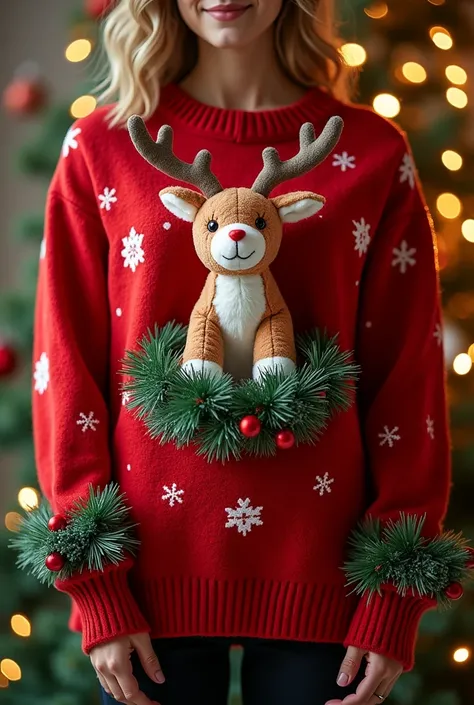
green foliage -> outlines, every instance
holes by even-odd
[[[360,368],[350,360],[350,353],[340,351],[335,337],[329,338],[315,329],[297,340],[301,363],[295,372],[288,376],[281,373],[266,372],[259,381],[243,380],[236,382],[227,374],[217,377],[183,371],[180,362],[186,338],[186,327],[172,322],[161,328],[155,325],[153,334],[150,328],[140,341],[138,350],[126,351],[121,372],[127,379],[121,388],[131,394],[127,407],[134,411],[137,418],[143,420],[152,438],[159,438],[162,443],[174,441],[179,448],[194,442],[198,453],[210,460],[226,461],[232,458],[238,459],[244,454],[262,456],[275,455],[277,448],[275,437],[279,430],[290,429],[294,434],[296,443],[315,443],[334,414],[348,409],[352,401],[352,393]],[[244,416],[256,415],[261,423],[261,431],[256,438],[247,438],[240,432],[239,424]]]
[[[53,585],[57,578],[61,580],[70,577],[73,573],[88,570],[103,570],[108,563],[118,564],[124,557],[124,552],[135,553],[140,542],[133,536],[133,530],[136,525],[131,523],[128,516],[130,509],[125,503],[124,496],[119,494],[119,485],[110,482],[102,491],[89,486],[89,496],[87,500],[78,500],[73,508],[66,515],[67,525],[63,530],[51,531],[48,527],[48,521],[53,513],[45,500],[37,509],[27,512],[21,523],[19,530],[9,544],[18,551],[18,567],[26,570],[48,585]],[[48,555],[57,551],[67,561],[59,572],[52,572],[45,567],[45,560]]]
[[[426,516],[419,517],[401,512],[398,521],[389,520],[381,532],[380,519],[369,516],[358,525],[349,537],[348,542],[352,549],[349,559],[345,562],[344,569],[348,580],[346,585],[357,584],[352,591],[361,594],[367,592],[368,603],[375,591],[382,595],[381,587],[385,582],[396,586],[398,593],[404,596],[410,591],[419,596],[428,596],[435,597],[440,607],[451,607],[451,601],[444,593],[445,588],[452,582],[463,582],[474,577],[472,569],[467,567],[467,562],[473,558],[467,548],[467,540],[460,532],[446,531],[430,539],[423,538],[421,533]]]

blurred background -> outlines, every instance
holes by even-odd
[[[0,4],[0,314],[0,599],[0,703],[28,705],[90,705],[97,702],[97,682],[90,665],[80,650],[80,636],[68,632],[69,598],[46,588],[14,567],[14,553],[6,548],[23,510],[39,505],[40,497],[35,477],[30,411],[32,322],[38,260],[41,252],[44,198],[67,130],[74,118],[89,114],[96,106],[91,90],[100,33],[99,20],[109,4],[108,0],[18,0],[14,3],[3,0]],[[339,0],[343,57],[361,75],[357,102],[372,105],[377,112],[396,121],[408,134],[436,228],[445,320],[437,335],[445,351],[451,419],[454,482],[446,525],[474,540],[474,405],[472,364],[474,360],[474,49],[474,0]],[[474,593],[471,589],[448,612],[430,611],[422,618],[415,670],[401,677],[389,701],[406,705],[472,705],[474,701],[473,657],[474,641]],[[239,650],[232,650],[232,704],[239,704],[238,684]]]

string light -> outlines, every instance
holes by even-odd
[[[97,106],[97,102],[96,98],[90,95],[84,95],[76,99],[72,104],[70,108],[70,113],[74,118],[78,118],[85,117],[93,112]]]
[[[443,193],[438,196],[436,203],[437,208],[440,214],[446,218],[451,219],[458,217],[461,212],[462,208],[461,202],[458,197],[451,193]]]
[[[87,39],[77,39],[69,44],[65,51],[65,55],[67,60],[71,62],[79,62],[85,60],[90,54],[92,50],[92,43]]]
[[[3,675],[10,681],[16,681],[21,679],[21,670],[19,666],[16,662],[11,659],[5,658],[0,661],[0,670]]]
[[[430,37],[434,43],[437,47],[443,50],[448,50],[452,48],[453,44],[453,40],[449,32],[443,27],[439,26],[435,26],[430,29],[429,33]]]
[[[420,64],[416,62],[406,62],[402,67],[402,73],[405,78],[409,81],[413,83],[423,83],[427,77],[427,73],[424,67]]]
[[[31,625],[28,619],[24,616],[20,614],[14,614],[11,619],[11,627],[15,634],[22,637],[29,637],[31,634]]]
[[[375,111],[381,115],[386,117],[391,118],[395,117],[400,111],[401,107],[400,102],[396,97],[390,94],[386,93],[376,95],[373,101],[373,107]]]
[[[24,487],[19,491],[18,496],[18,501],[20,505],[24,510],[29,511],[35,509],[39,506],[39,495],[37,491],[33,488],[29,487]]]
[[[445,70],[445,74],[449,81],[455,84],[460,85],[464,85],[467,81],[467,72],[461,67],[457,65],[448,65]]]
[[[459,375],[464,375],[468,373],[471,369],[472,365],[472,361],[470,356],[466,353],[459,353],[455,358],[453,362],[453,370]]]
[[[12,532],[18,531],[22,518],[20,514],[12,511],[13,512],[8,512],[5,516],[5,525],[8,530]]]
[[[345,62],[347,66],[354,67],[361,66],[366,60],[367,56],[366,51],[361,45],[354,43],[346,43],[340,47],[340,51]]]
[[[466,240],[470,242],[474,242],[474,219],[467,219],[462,223],[461,230],[463,236]]]
[[[452,171],[457,171],[462,167],[463,161],[462,156],[458,153],[452,150],[445,150],[442,154],[441,158],[443,163],[446,168]]]
[[[373,19],[380,19],[386,16],[388,12],[388,6],[386,2],[375,2],[367,8],[364,8],[364,13],[369,17]]]
[[[446,92],[446,96],[449,103],[455,107],[461,109],[467,106],[468,101],[468,97],[466,93],[461,89],[454,87],[449,87]]]

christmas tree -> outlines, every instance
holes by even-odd
[[[360,72],[360,88],[355,101],[372,105],[376,111],[398,123],[407,132],[424,189],[435,222],[444,311],[443,328],[438,331],[439,343],[444,345],[453,443],[453,488],[445,526],[474,539],[474,522],[469,499],[473,483],[474,440],[470,432],[474,415],[472,362],[474,355],[474,199],[469,177],[474,163],[474,135],[468,77],[474,10],[472,0],[340,0],[342,52],[346,62]],[[15,554],[6,546],[17,526],[21,510],[37,506],[41,498],[35,476],[30,412],[32,323],[38,260],[42,250],[43,213],[25,215],[12,227],[12,235],[24,243],[36,243],[33,259],[26,260],[19,278],[22,287],[0,299],[0,445],[3,453],[15,452],[15,494],[10,499],[0,543],[2,590],[0,653],[0,681],[3,702],[37,705],[83,705],[98,702],[97,682],[89,662],[80,650],[80,636],[68,631],[69,600],[65,596],[43,586],[38,580],[15,568]],[[474,687],[469,676],[474,628],[474,592],[469,591],[447,611],[428,611],[421,622],[416,669],[400,678],[390,696],[393,703],[433,705],[465,705],[473,701]],[[52,105],[38,75],[27,65],[4,91],[3,106],[14,115],[41,115],[39,134],[18,154],[21,171],[48,184],[60,153],[61,142],[73,119],[95,108],[89,85],[79,87],[66,105]],[[84,10],[73,17],[67,55],[70,61],[85,60],[98,40],[96,21],[107,4],[106,0],[87,0]],[[238,673],[241,651],[234,648],[231,659],[233,672],[230,701],[239,703]],[[405,179],[413,179],[412,162],[406,161]],[[345,168],[351,168],[349,154]]]

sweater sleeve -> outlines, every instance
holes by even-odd
[[[111,461],[109,449],[108,386],[109,318],[107,295],[107,272],[108,242],[93,195],[87,170],[79,151],[70,151],[59,162],[48,193],[45,217],[45,233],[41,251],[34,324],[33,355],[34,377],[32,395],[33,430],[38,478],[42,491],[51,504],[54,512],[63,513],[78,500],[87,496],[89,483],[101,489],[111,480]],[[85,653],[98,644],[121,635],[149,630],[132,596],[127,583],[127,574],[133,562],[130,556],[117,565],[108,565],[104,571],[87,571],[55,583],[56,587],[72,597],[80,612]]]
[[[371,243],[361,282],[356,352],[362,371],[358,393],[360,419],[365,445],[367,466],[372,492],[366,514],[379,519],[383,528],[387,520],[400,518],[400,511],[417,516],[426,515],[421,535],[428,538],[440,533],[447,508],[451,478],[450,449],[446,396],[446,378],[441,333],[441,312],[436,240],[433,224],[415,168],[409,144],[404,134],[400,139],[392,186],[376,232]],[[344,643],[386,655],[402,663],[405,671],[413,669],[416,635],[422,614],[437,604],[434,598],[398,594],[393,586],[382,587],[382,595],[374,593],[368,605],[362,594]]]

